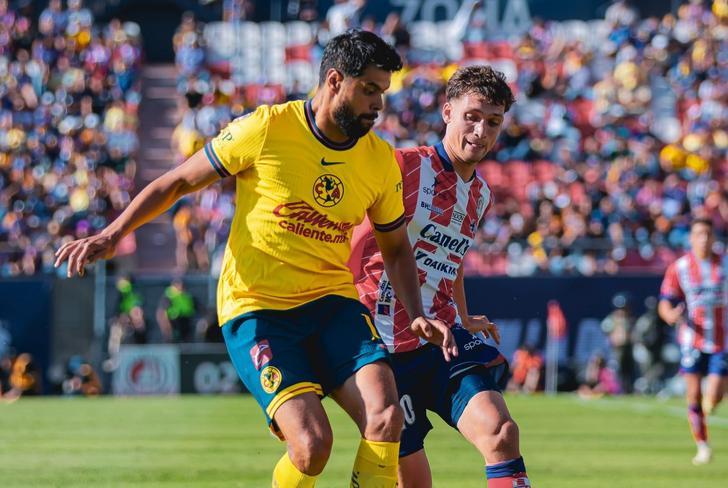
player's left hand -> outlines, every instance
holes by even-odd
[[[487,339],[488,337],[493,338],[496,344],[500,344],[500,333],[497,325],[489,320],[487,316],[483,315],[476,315],[474,316],[469,316],[468,319],[463,321],[463,327],[472,334],[476,334],[478,332],[483,332]]]
[[[453,335],[449,327],[443,322],[439,320],[429,319],[421,316],[414,319],[410,325],[411,331],[416,335],[438,346],[442,349],[445,360],[449,362],[452,358],[458,356],[458,349]]]

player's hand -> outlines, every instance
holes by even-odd
[[[449,327],[443,322],[439,320],[429,319],[421,316],[414,319],[410,325],[411,331],[419,337],[423,338],[429,342],[439,346],[442,349],[445,360],[449,362],[452,358],[457,356],[458,352],[454,337]]]
[[[497,325],[489,320],[486,315],[477,315],[473,316],[469,316],[467,320],[463,320],[463,327],[472,334],[475,334],[481,332],[488,338],[493,338],[496,344],[500,344],[500,333]]]
[[[72,277],[74,273],[83,276],[85,266],[94,262],[99,259],[108,259],[114,256],[117,244],[117,240],[103,232],[97,235],[73,241],[68,242],[61,246],[55,254],[56,256],[55,267],[59,267],[64,261],[68,260],[67,277]]]
[[[682,302],[675,307],[671,308],[670,310],[666,312],[663,318],[668,325],[675,325],[682,321],[684,317],[685,306]]]

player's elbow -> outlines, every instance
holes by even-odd
[[[657,310],[658,314],[662,320],[668,321],[667,318],[672,307],[669,301],[663,299],[658,303],[658,307]]]

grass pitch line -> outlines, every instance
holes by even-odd
[[[647,413],[662,412],[672,417],[686,419],[686,409],[669,405],[662,405],[658,403],[651,403],[640,401],[630,401],[612,397],[608,399],[583,399],[575,397],[574,402],[583,406],[591,406],[603,409],[627,409],[639,413]],[[710,427],[717,427],[728,428],[728,418],[713,415],[707,418],[707,422]]]

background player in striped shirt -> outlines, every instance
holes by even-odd
[[[218,286],[218,314],[228,351],[238,374],[259,403],[272,430],[287,441],[287,450],[274,469],[272,486],[284,488],[312,487],[326,464],[333,444],[331,428],[320,398],[329,393],[358,424],[362,437],[352,472],[353,487],[394,487],[396,483],[399,440],[403,420],[386,348],[379,337],[366,308],[359,301],[348,266],[353,228],[367,215],[374,224],[377,239],[412,322],[412,328],[432,340],[439,341],[448,355],[456,352],[449,329],[442,322],[425,319],[412,251],[404,225],[401,175],[391,147],[371,132],[393,72],[401,69],[401,60],[393,48],[371,32],[351,31],[331,40],[323,53],[318,91],[312,100],[263,107],[230,123],[220,134],[187,161],[148,185],[113,223],[96,236],[68,243],[59,249],[56,265],[69,259],[69,277],[96,259],[110,257],[121,237],[163,212],[178,198],[230,175],[236,177],[236,208]]]
[[[431,427],[425,410],[433,411],[458,430],[484,455],[489,488],[530,486],[519,448],[518,427],[510,415],[501,393],[507,380],[508,364],[497,349],[487,344],[483,333],[497,335],[497,329],[483,316],[468,316],[463,283],[463,259],[492,200],[488,186],[474,169],[494,145],[502,127],[505,113],[514,102],[513,95],[502,74],[486,66],[460,68],[448,82],[442,116],[447,125],[444,140],[433,147],[420,147],[397,150],[396,155],[403,174],[405,213],[409,237],[415,253],[425,310],[452,327],[460,355],[448,364],[440,352],[411,331],[406,311],[391,286],[389,270],[384,264],[369,226],[361,225],[355,233],[351,265],[362,302],[371,310],[380,334],[393,354],[393,365],[405,418],[400,451],[400,487],[425,488],[432,485],[430,468],[424,449],[424,439]]]
[[[720,256],[712,251],[714,240],[712,222],[707,219],[697,219],[692,222],[689,238],[691,250],[668,267],[661,288],[661,299],[657,310],[664,321],[678,327],[678,340],[681,350],[681,371],[685,379],[688,408],[688,419],[693,436],[697,444],[697,453],[693,460],[695,465],[709,463],[713,454],[709,446],[705,416],[710,414],[723,397],[728,369],[726,353],[726,311],[728,307],[728,256]],[[704,396],[701,390],[701,380],[707,375],[707,386]]]

